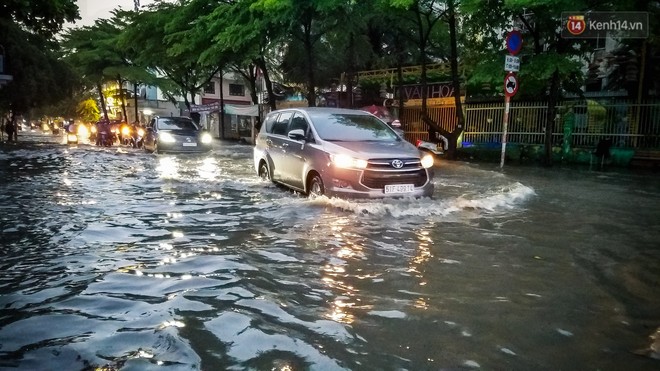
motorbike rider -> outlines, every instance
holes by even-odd
[[[105,146],[111,143],[111,131],[110,124],[109,120],[103,118],[96,123],[97,128],[97,134],[96,145]]]
[[[131,129],[132,143],[133,147],[138,148],[142,146],[143,139],[144,135],[144,128],[139,121],[135,120],[131,125]]]

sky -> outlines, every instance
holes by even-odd
[[[75,0],[79,8],[80,15],[82,19],[76,22],[75,26],[88,26],[93,24],[96,19],[101,18],[109,18],[111,10],[121,7],[126,10],[130,10],[134,9],[134,0]],[[140,0],[140,5],[143,6],[154,2],[154,0]]]

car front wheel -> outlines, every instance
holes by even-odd
[[[269,169],[267,165],[264,161],[262,161],[259,167],[259,171],[258,173],[260,178],[265,181],[272,181]]]
[[[308,195],[312,197],[316,197],[324,195],[325,190],[323,181],[319,174],[314,174],[310,179],[308,189]]]

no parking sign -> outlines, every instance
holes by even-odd
[[[505,95],[508,97],[513,97],[517,92],[519,87],[519,83],[516,75],[512,72],[511,72],[506,75],[504,82],[504,87]]]

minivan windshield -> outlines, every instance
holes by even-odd
[[[319,114],[311,114],[314,126],[320,138],[327,141],[384,141],[388,142],[400,140],[398,136],[384,123],[375,117],[369,115],[340,113],[326,114],[317,113]]]
[[[158,119],[157,128],[161,130],[198,130],[197,126],[194,124],[192,120],[186,118],[170,117],[162,118]]]

